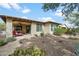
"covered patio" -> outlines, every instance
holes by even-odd
[[[6,29],[6,37],[10,37],[19,35],[28,34],[32,33],[33,31],[33,26],[34,28],[33,24],[32,26],[33,22],[37,22],[38,21],[34,21],[27,19],[21,18],[9,16],[0,15],[0,16],[5,23]]]

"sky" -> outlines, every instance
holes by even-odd
[[[44,10],[42,8],[43,4],[41,3],[0,3],[0,15],[5,15],[18,17],[30,19],[35,20],[39,21],[37,20],[42,21],[50,20],[60,23],[64,23],[63,17],[61,11],[61,9],[56,10],[58,11],[52,12],[51,10],[46,12],[44,12]],[[0,24],[2,22],[1,18],[0,20]]]

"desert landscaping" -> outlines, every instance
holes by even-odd
[[[78,46],[79,41],[78,43],[79,40],[77,39],[78,40],[74,39],[76,40],[72,39],[67,39],[67,38],[54,35],[46,34],[47,35],[36,36],[38,35],[33,36],[29,34],[27,35],[16,37],[16,40],[8,43],[6,45],[2,46],[0,46],[0,55],[2,55],[9,56],[7,55],[14,56],[31,56],[29,55],[34,56],[77,56],[78,54],[78,52],[75,46],[77,44]],[[24,49],[29,49],[27,51],[29,52],[24,52]],[[32,53],[31,50],[32,50],[36,51]],[[42,49],[42,53],[41,51]]]

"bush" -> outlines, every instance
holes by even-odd
[[[40,33],[41,38],[43,35],[44,37],[44,33]]]
[[[34,33],[35,37],[39,37],[37,36],[39,35],[35,34]]]
[[[63,28],[55,28],[54,34],[56,35],[60,35],[65,34],[65,33],[67,30]]]
[[[11,42],[16,40],[17,39],[13,37],[10,37],[6,38],[7,43],[8,42]]]
[[[2,46],[8,43],[4,40],[0,40],[0,46]]]
[[[74,35],[75,37],[76,33],[74,29],[68,29],[66,33],[66,34],[73,35]]]
[[[79,38],[73,37],[69,37],[69,39],[76,40],[78,40]]]
[[[45,55],[45,51],[42,50],[38,48],[36,48],[32,46],[33,47],[27,48],[23,49],[25,48],[18,48],[13,52],[15,53],[8,55],[11,56],[44,56]]]

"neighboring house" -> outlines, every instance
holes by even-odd
[[[66,25],[62,24],[57,27],[68,29],[68,27]]]
[[[10,16],[0,15],[0,16],[5,23],[6,25],[6,37],[12,37],[13,36],[13,32],[14,28],[17,32],[20,32],[24,34],[33,34],[34,35],[35,34],[40,35],[40,33],[44,33],[44,34],[48,33],[53,34],[54,28],[58,26],[59,25],[61,24],[55,22],[49,21],[44,22],[38,21],[27,19],[15,17]]]

